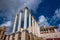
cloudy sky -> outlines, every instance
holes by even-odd
[[[26,6],[30,9],[28,10],[31,10],[32,14],[38,22],[39,22],[40,26],[41,27],[45,25],[48,27],[49,26],[58,26],[60,30],[60,0],[0,0],[0,26],[7,26],[9,28],[7,30],[9,31],[6,33],[10,33],[13,26],[14,19],[16,14],[19,14],[20,9],[24,9],[25,5]]]

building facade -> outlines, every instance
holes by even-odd
[[[0,40],[5,40],[6,36],[5,31],[6,33],[6,27],[4,26],[5,27],[0,27]]]
[[[12,33],[10,35],[6,35],[6,34],[2,35],[1,31],[2,31],[2,28],[0,32],[1,34],[0,34],[0,38],[1,40],[57,40],[58,39],[59,40],[60,39],[60,35],[59,34],[60,34],[60,32],[57,32],[57,27],[54,26],[54,27],[48,27],[47,29],[45,25],[44,28],[40,28],[40,26],[39,26],[38,22],[35,20],[34,16],[32,16],[30,11],[29,12],[27,7],[24,8],[24,12],[22,10],[20,10],[20,14],[18,15],[17,13],[14,22]],[[22,26],[22,16],[23,16],[23,13],[24,13],[24,21],[23,21],[24,23],[23,23],[23,28],[21,27]],[[18,24],[18,28],[17,28],[17,31],[15,31],[16,30],[17,24]],[[4,31],[4,33],[7,31]],[[17,23],[18,22],[18,23]],[[2,36],[1,35],[2,35]],[[5,36],[4,36],[5,35]],[[3,37],[2,37],[3,36]],[[2,37],[2,38],[1,37]]]

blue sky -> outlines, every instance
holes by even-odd
[[[9,31],[6,33],[10,33],[13,26],[14,18],[16,14],[19,14],[19,10],[22,9],[23,10],[25,6],[28,6],[29,10],[33,13],[32,14],[39,23],[40,25],[40,27],[46,25],[47,27],[50,26],[58,26],[60,30],[60,0],[0,0],[0,26],[7,26],[9,28],[7,30]]]

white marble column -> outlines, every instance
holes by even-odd
[[[34,36],[34,23],[35,25],[34,21],[34,17],[32,15],[32,32]]]
[[[18,33],[15,34],[15,40],[18,40],[19,32],[22,32],[21,31],[21,27],[22,15],[23,11],[21,9],[20,11],[19,17],[18,26],[18,30],[17,31]]]
[[[15,21],[14,22],[13,29],[12,33],[15,33],[16,27],[17,22],[18,14],[16,14]]]
[[[37,21],[37,36],[40,37],[40,26]]]
[[[19,16],[18,27],[18,32],[21,31],[21,25],[22,15],[23,11],[21,9],[20,12]]]
[[[15,33],[17,21],[18,19],[17,20],[18,16],[18,15],[17,13],[15,19],[13,29],[12,33]],[[10,40],[12,40],[13,36],[14,35],[10,35]]]
[[[26,33],[27,35],[27,33],[26,29],[27,31],[27,20],[28,8],[26,7],[25,6],[24,13],[25,11],[24,16],[24,29],[21,34],[21,40],[27,40],[26,36],[27,37]]]
[[[34,26],[35,33],[36,37],[37,35],[37,30],[38,32],[36,20],[35,21],[35,28]]]
[[[31,30],[31,12],[29,12],[29,29],[30,27],[29,33],[33,32]]]
[[[29,27],[31,27],[31,12],[29,12]]]
[[[28,9],[29,8],[25,7],[24,12],[25,12],[24,15],[24,30],[26,30],[27,26],[27,19]]]

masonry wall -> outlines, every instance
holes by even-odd
[[[32,34],[30,34],[26,32],[26,36],[24,40],[26,39],[26,40],[40,40],[40,37],[38,37]],[[9,35],[7,35],[5,40],[10,40],[10,37],[9,36],[14,35],[11,40],[16,40],[17,36],[15,37],[16,33]],[[18,33],[19,36],[18,36],[18,40],[21,40],[22,37],[21,37],[21,34],[22,32],[21,33]],[[23,33],[23,36],[24,36],[24,33]],[[8,37],[7,37],[8,36]]]
[[[46,39],[47,40],[54,40],[52,39],[56,40],[60,40],[60,32],[56,32],[58,33],[50,33],[44,34],[40,34],[40,37],[42,37]]]
[[[5,40],[6,36],[5,31],[6,33],[6,28],[5,27],[1,27],[0,30],[0,40]]]

